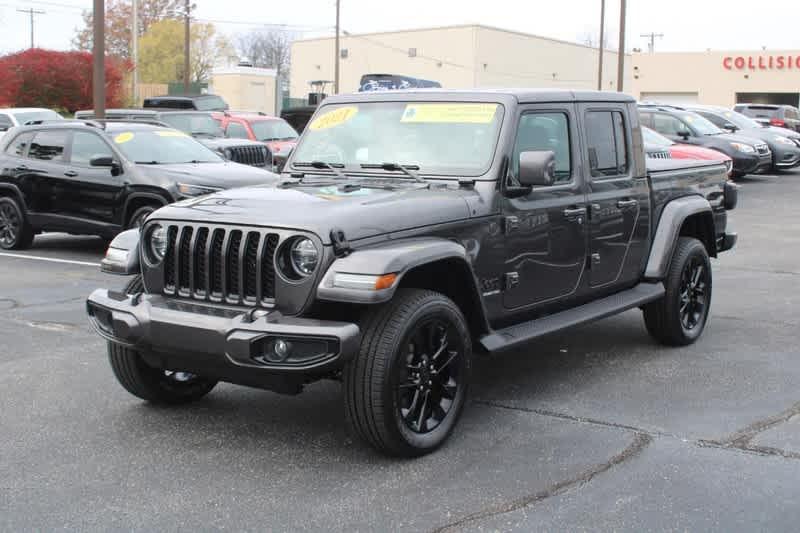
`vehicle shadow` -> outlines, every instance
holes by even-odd
[[[37,235],[30,250],[31,252],[64,251],[95,252],[100,253],[104,253],[108,246],[109,240],[94,236],[80,236],[63,233],[46,233]]]

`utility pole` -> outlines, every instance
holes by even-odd
[[[34,16],[40,14],[44,14],[47,12],[40,10],[35,10],[32,8],[28,9],[17,9],[18,12],[29,14],[30,18],[30,48],[34,48]]]
[[[605,8],[605,0],[601,0],[600,30],[599,35],[599,44],[598,48],[599,52],[598,69],[598,84],[597,89],[602,90],[603,65],[604,57],[604,30]]]
[[[138,0],[132,0],[132,58],[133,62],[132,79],[132,95],[135,107],[138,107],[139,103],[138,92]]]
[[[185,96],[189,94],[190,84],[190,19],[191,9],[190,0],[185,0],[184,38],[184,71],[183,75],[184,91]]]
[[[652,32],[648,34],[640,34],[640,37],[649,39],[648,48],[648,53],[653,53],[655,46],[655,38],[663,38],[665,34]]]
[[[105,49],[105,9],[104,0],[93,0],[93,95],[94,115],[96,119],[101,119],[105,118],[105,67],[104,63]]]
[[[336,13],[335,36],[335,66],[334,81],[333,94],[339,94],[340,80],[340,0],[336,0]]]
[[[625,35],[626,13],[626,0],[621,0],[620,9],[620,28],[618,60],[617,91],[622,93],[623,89],[624,68],[625,56]]]

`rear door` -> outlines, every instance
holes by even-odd
[[[585,179],[588,185],[589,235],[589,286],[594,289],[635,283],[639,277],[640,265],[646,252],[649,210],[649,191],[645,175],[639,176],[634,174],[633,132],[640,136],[638,118],[628,114],[626,105],[621,103],[580,104],[581,116],[584,124],[585,168]]]
[[[123,190],[123,184],[120,176],[113,176],[110,167],[93,167],[89,164],[92,158],[102,156],[115,158],[114,152],[106,141],[98,132],[88,128],[84,130],[77,130],[72,133],[67,168],[57,194],[59,209],[62,214],[94,224],[112,224],[120,207],[120,200]]]
[[[68,168],[66,162],[66,148],[69,141],[70,131],[65,129],[37,130],[28,151],[28,161],[22,166],[27,168],[26,188],[30,191],[31,201],[29,210],[48,216],[63,214],[62,208],[57,201],[57,194],[67,176]]]

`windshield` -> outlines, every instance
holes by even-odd
[[[223,133],[217,121],[213,119],[210,115],[201,113],[193,114],[167,114],[161,115],[160,120],[174,128],[193,135],[199,134],[204,135],[210,135],[214,137],[223,137]]]
[[[764,126],[756,121],[749,118],[738,112],[725,110],[718,113],[724,118],[724,119],[733,124],[740,129],[748,129],[763,128]]]
[[[63,118],[61,115],[51,110],[41,110],[39,111],[16,112],[12,113],[20,125],[24,125],[27,121],[42,120],[58,120]]]
[[[717,135],[724,132],[710,121],[696,113],[692,112],[679,113],[680,118],[694,130],[699,135]]]
[[[291,140],[295,140],[298,136],[297,132],[285,121],[281,119],[273,120],[253,120],[250,124],[254,134],[257,140],[262,141]]]
[[[657,147],[661,147],[665,148],[675,144],[673,141],[646,127],[642,127],[642,132],[644,143],[647,145],[652,145]]]
[[[171,164],[195,162],[200,163],[222,162],[224,160],[212,151],[181,131],[170,129],[155,129],[114,132],[111,138],[129,161],[145,164]]]
[[[488,170],[495,151],[504,109],[497,103],[476,103],[454,102],[443,103],[415,102],[361,102],[363,103],[329,105],[322,108],[306,129],[294,156],[294,161],[301,162],[321,161],[343,165],[345,169],[360,170],[361,165],[379,165],[385,163],[418,167],[420,173],[447,175],[479,176]]]

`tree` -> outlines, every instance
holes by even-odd
[[[132,25],[132,0],[106,0],[105,24],[106,28],[106,50],[108,54],[127,59],[131,57]],[[138,29],[141,37],[154,23],[167,19],[173,19],[183,15],[183,2],[179,0],[139,0],[138,7]],[[76,34],[73,40],[73,45],[80,50],[92,51],[93,42],[93,17],[91,9],[83,12],[84,27],[76,30]]]
[[[79,109],[88,109],[93,107],[92,80],[92,57],[90,53],[77,51],[65,52],[46,50],[36,48],[0,57],[0,72],[4,72],[0,79],[0,105],[15,107],[39,107],[54,108],[73,112]],[[106,107],[119,107],[123,101],[123,72],[129,68],[127,62],[108,57],[105,62],[106,88]]]
[[[262,29],[239,35],[237,39],[237,47],[241,56],[246,57],[255,67],[270,68],[275,69],[278,75],[285,78],[289,75],[291,59],[290,55],[291,49],[291,43],[294,38],[294,34],[283,31]]]
[[[139,67],[140,79],[145,83],[169,83],[183,78],[184,52],[184,25],[182,21],[166,19],[151,25],[139,41]],[[190,77],[193,82],[207,81],[218,58],[230,48],[225,38],[217,35],[213,24],[205,24],[193,23],[190,32],[190,66],[191,70]]]

